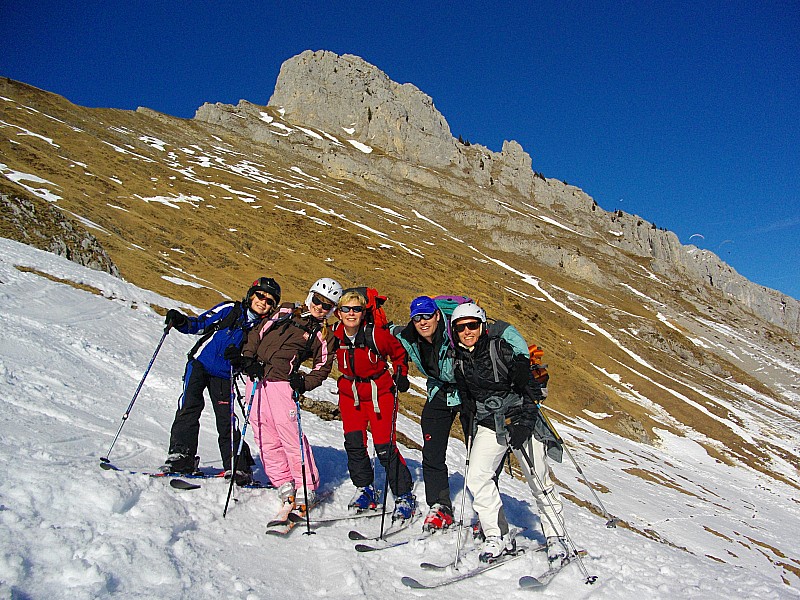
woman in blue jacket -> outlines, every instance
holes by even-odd
[[[240,438],[238,429],[231,440],[231,374],[230,351],[226,356],[226,350],[233,345],[237,356],[248,331],[269,316],[280,301],[281,288],[273,278],[262,277],[253,282],[242,302],[224,302],[195,317],[189,317],[174,309],[167,311],[166,323],[182,333],[202,336],[190,352],[183,379],[184,389],[171,429],[168,457],[160,470],[170,473],[193,473],[196,468],[195,456],[197,451],[201,414],[204,407],[204,390],[208,389],[215,415],[219,448],[226,477],[230,477],[232,443],[238,446]],[[238,485],[246,485],[252,481],[251,467],[254,463],[249,448],[245,442],[237,466],[235,478]]]

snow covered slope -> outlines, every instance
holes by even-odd
[[[14,598],[306,598],[425,598],[425,592],[408,590],[399,581],[404,574],[429,582],[437,575],[419,571],[420,561],[448,561],[455,551],[455,536],[444,536],[372,554],[357,554],[346,534],[353,527],[377,533],[378,523],[343,522],[306,536],[299,527],[286,539],[263,535],[264,525],[280,505],[273,489],[241,490],[224,520],[222,514],[227,487],[221,480],[204,481],[201,490],[176,492],[161,480],[98,469],[163,330],[163,320],[149,305],[177,306],[169,299],[32,248],[0,238],[0,465],[0,596]],[[609,529],[584,504],[593,499],[570,462],[554,466],[566,498],[567,525],[575,542],[589,551],[584,566],[599,581],[587,587],[577,565],[567,567],[539,597],[631,599],[658,598],[790,598],[800,596],[800,513],[797,491],[754,470],[726,466],[711,458],[696,442],[663,432],[660,447],[647,446],[605,432],[590,421],[551,414],[587,475],[598,484],[605,507],[632,527]],[[152,469],[163,461],[186,353],[193,339],[172,333],[165,342],[111,454],[112,462],[130,469]],[[341,514],[351,494],[340,426],[305,413],[302,421],[312,443],[325,485],[335,493],[319,515]],[[533,554],[477,578],[436,591],[439,600],[473,597],[528,598],[533,592],[518,589],[517,578],[544,570],[545,557]],[[505,474],[500,486],[510,519],[531,540],[541,541],[527,486]],[[205,411],[199,448],[204,467],[219,468],[211,411]],[[452,489],[461,490],[465,447],[453,440],[449,455]],[[405,450],[421,496],[420,452]],[[335,402],[333,381],[310,394],[314,399]],[[402,416],[398,429],[419,441],[419,426]]]

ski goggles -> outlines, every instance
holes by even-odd
[[[329,311],[333,308],[334,304],[327,302],[315,295],[313,295],[311,300],[313,304],[317,306],[321,306],[323,310]]]
[[[481,321],[467,321],[469,322],[464,322],[453,325],[453,329],[456,333],[460,333],[467,329],[474,331],[479,329],[481,325]]]
[[[344,314],[351,312],[358,314],[364,312],[364,307],[359,305],[354,306],[340,306],[339,311]]]
[[[276,303],[275,300],[265,293],[256,291],[252,295],[261,301],[265,301],[268,305],[274,307]]]
[[[412,322],[417,323],[422,320],[430,320],[434,317],[435,313],[420,313],[422,314],[417,314],[412,317]]]

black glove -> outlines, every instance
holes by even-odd
[[[303,394],[306,390],[305,383],[305,376],[301,373],[295,372],[290,375],[289,382],[292,389],[299,394]]]
[[[519,450],[523,445],[532,435],[532,429],[524,425],[519,424],[515,425],[508,425],[510,436],[509,444],[514,450]]]
[[[253,358],[243,357],[246,362],[242,368],[242,371],[249,377],[254,380],[263,378],[264,372],[264,365],[260,362]]]
[[[171,309],[167,311],[165,319],[165,324],[173,327],[178,329],[188,324],[188,317],[179,311],[175,309]]]
[[[515,358],[511,372],[512,384],[515,389],[519,391],[530,385],[531,377],[528,359],[519,359]]]
[[[393,377],[396,387],[399,392],[403,393],[408,391],[410,386],[409,380],[407,376],[398,371],[399,372],[394,373]]]
[[[229,345],[224,351],[223,355],[224,359],[230,362],[232,366],[242,365],[244,361],[244,357],[242,356],[239,348],[235,345]]]
[[[254,360],[251,358],[242,356],[238,346],[230,345],[225,350],[223,356],[230,364],[235,372],[239,372],[243,371],[245,367]]]

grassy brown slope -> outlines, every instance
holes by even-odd
[[[0,103],[0,119],[54,140],[55,144],[5,128],[0,140],[0,152],[8,168],[39,176],[55,184],[47,187],[62,197],[56,206],[91,220],[103,230],[93,230],[127,280],[187,304],[205,308],[228,297],[239,298],[251,280],[266,273],[280,279],[286,300],[302,300],[310,282],[320,276],[333,276],[346,285],[369,284],[390,295],[387,311],[396,322],[404,321],[410,300],[421,293],[459,293],[476,297],[492,316],[514,322],[528,339],[544,346],[552,378],[552,395],[547,404],[568,415],[609,414],[598,424],[622,435],[652,443],[656,426],[680,434],[683,424],[717,441],[708,450],[728,460],[727,453],[769,470],[768,450],[749,444],[718,419],[731,419],[727,408],[693,390],[700,389],[734,406],[739,400],[732,388],[705,373],[733,378],[776,400],[776,394],[736,367],[688,342],[686,337],[662,324],[653,309],[614,282],[631,280],[644,294],[690,313],[698,309],[694,291],[675,283],[657,284],[642,276],[639,267],[651,268],[650,261],[608,246],[599,224],[597,236],[579,235],[536,222],[534,227],[497,204],[495,198],[524,211],[522,199],[512,193],[481,190],[474,199],[405,181],[390,189],[352,172],[347,179],[329,177],[320,165],[329,149],[316,149],[310,141],[284,137],[262,145],[223,128],[149,113],[80,108],[57,96],[8,80],[0,80],[2,94],[17,101]],[[527,248],[525,239],[545,241],[606,271],[606,286],[565,275],[567,271],[538,262],[532,250],[509,252],[500,250],[504,240],[519,240],[519,248]],[[541,293],[501,266],[485,260],[481,252],[539,279],[543,288],[557,300],[607,331],[654,368],[644,367],[607,338],[552,303],[540,301]],[[598,368],[620,375],[626,384],[659,406],[675,421],[664,421],[648,407],[629,399]],[[231,172],[229,166],[247,161],[279,181],[265,181]],[[704,291],[708,313],[721,318],[726,301],[719,293]],[[203,199],[181,203],[175,208],[140,198],[182,196]],[[365,160],[393,161],[377,149],[368,159],[349,147],[335,151],[353,153],[353,165]],[[417,207],[446,228],[449,233],[413,217],[411,209]],[[198,165],[199,154],[224,158],[226,164]],[[194,280],[207,287],[195,288],[170,282],[166,277]],[[292,170],[293,166],[322,180],[316,187]],[[371,206],[386,206],[409,217],[405,222]],[[157,138],[168,144],[164,151],[139,138]],[[407,395],[403,403],[419,413],[419,401]],[[251,193],[254,201],[247,203],[229,190]],[[390,239],[353,225],[353,220],[386,234]],[[452,174],[429,170],[441,184]],[[670,388],[692,401],[683,401],[663,388]],[[566,216],[570,210],[557,204],[553,209]],[[398,242],[425,256],[419,257],[401,248]],[[325,220],[329,225],[316,224],[309,216]],[[321,206],[321,212],[295,199]],[[306,216],[280,209],[305,210]],[[528,297],[508,292],[508,286]]]

